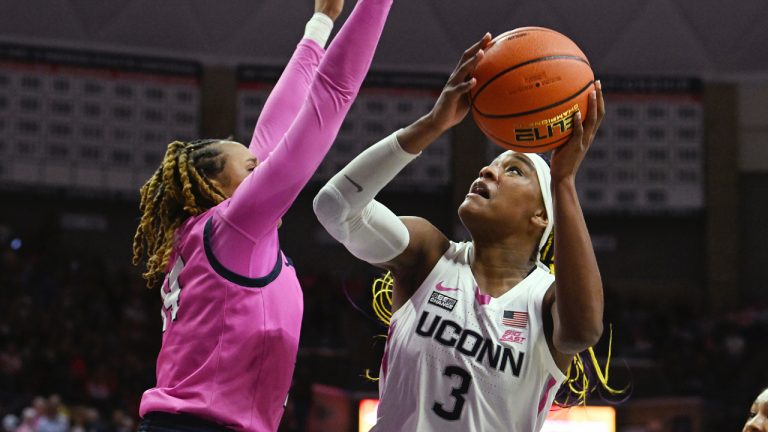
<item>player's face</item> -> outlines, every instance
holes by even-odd
[[[215,179],[221,189],[227,197],[231,197],[236,189],[249,174],[257,167],[259,162],[255,156],[243,145],[239,143],[231,141],[222,141],[217,144],[221,147],[221,150],[225,157],[225,164],[223,170]]]
[[[477,230],[489,230],[502,235],[506,232],[518,232],[522,229],[532,229],[539,230],[546,226],[546,212],[544,207],[537,175],[534,165],[529,158],[519,153],[505,152],[480,171],[478,178],[471,185],[468,193],[459,208],[459,217],[474,236]]]
[[[743,429],[743,432],[768,432],[768,389],[766,389],[756,399],[750,409],[748,419]]]

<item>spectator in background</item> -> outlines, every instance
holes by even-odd
[[[48,403],[45,397],[41,396],[37,396],[33,398],[31,406],[33,408],[35,417],[34,420],[34,428],[36,429],[38,422],[45,414],[47,409]]]
[[[19,418],[12,414],[8,414],[3,417],[2,424],[2,428],[3,432],[15,432],[19,422]]]
[[[22,412],[21,423],[16,430],[16,432],[35,432],[35,425],[37,417],[37,414],[34,408],[30,407],[26,407]]]
[[[747,421],[744,426],[743,432],[768,432],[768,388],[766,388],[754,401],[751,407]]]
[[[36,426],[36,432],[69,432],[69,419],[67,415],[63,413],[61,409],[62,407],[60,397],[57,395],[51,395],[47,401],[44,414],[39,419]]]

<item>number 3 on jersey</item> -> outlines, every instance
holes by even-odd
[[[179,300],[181,289],[178,279],[180,273],[184,266],[183,260],[179,257],[176,261],[167,278],[167,283],[164,283],[160,290],[160,294],[163,302],[163,307],[161,308],[162,324],[162,331],[165,332],[167,327],[167,322],[166,311],[169,310],[171,321],[175,321],[179,306]],[[168,289],[168,292],[165,291],[167,285]]]
[[[454,421],[460,418],[465,400],[464,395],[469,391],[471,382],[471,375],[465,370],[457,366],[448,366],[444,371],[444,375],[450,377],[457,376],[461,379],[457,387],[453,387],[450,394],[455,400],[452,410],[449,411],[444,408],[445,404],[436,401],[432,408],[435,413],[442,418],[450,421]]]

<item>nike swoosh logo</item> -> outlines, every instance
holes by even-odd
[[[460,289],[458,288],[449,288],[442,285],[442,281],[437,284],[436,283],[435,289],[442,292],[454,291],[458,291]]]
[[[346,175],[343,176],[358,189],[357,190],[358,193],[363,191],[363,187],[361,186],[349,177]]]

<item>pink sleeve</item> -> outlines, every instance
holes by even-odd
[[[354,10],[332,43],[320,64],[299,113],[272,153],[238,188],[231,199],[221,206],[214,219],[213,248],[222,263],[233,271],[250,277],[261,276],[272,268],[279,246],[277,240],[277,224],[314,173],[333,143],[340,127],[359,90],[368,70],[390,8],[393,0],[359,0]],[[249,249],[253,251],[254,244],[259,244],[258,251],[247,257],[242,252]]]
[[[318,65],[324,53],[324,49],[311,39],[304,38],[300,42],[277,83],[271,92],[258,118],[249,147],[252,153],[262,162],[266,160],[269,155],[274,149],[293,121],[307,96],[310,85],[313,79]]]

